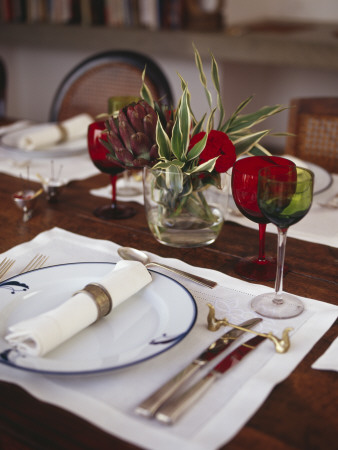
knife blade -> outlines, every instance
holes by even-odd
[[[157,390],[136,407],[135,412],[140,415],[147,417],[152,417],[161,406],[189,379],[199,370],[218,355],[231,345],[244,331],[239,329],[233,328],[215,341],[207,348],[193,361],[186,367]],[[263,320],[260,318],[253,318],[244,322],[239,326],[246,328],[251,328]]]
[[[159,409],[155,416],[157,420],[168,425],[174,424],[181,415],[202,396],[213,383],[222,375],[239,362],[263,341],[267,338],[264,337],[256,336],[238,347],[228,355],[201,379],[179,397],[168,401],[163,407]]]

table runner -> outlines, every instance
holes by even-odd
[[[147,449],[166,449],[210,450],[215,449],[229,441],[244,425],[266,399],[273,387],[288,376],[332,324],[338,314],[338,307],[311,299],[303,298],[306,308],[305,312],[297,318],[278,321],[266,318],[256,329],[265,332],[272,331],[279,337],[284,328],[291,325],[294,329],[291,338],[291,349],[285,354],[276,354],[272,342],[268,340],[225,376],[217,381],[207,394],[175,425],[170,427],[136,416],[133,411],[136,405],[187,364],[215,339],[225,332],[224,328],[213,334],[206,329],[207,301],[215,305],[217,317],[226,316],[234,324],[254,316],[248,305],[253,295],[266,291],[266,287],[242,281],[213,270],[191,266],[179,260],[163,258],[153,255],[154,259],[217,281],[219,286],[211,290],[179,277],[174,277],[194,295],[198,309],[197,322],[188,336],[177,346],[153,359],[131,367],[101,374],[81,376],[56,376],[30,373],[0,365],[0,379],[20,385],[39,399],[69,410],[93,423],[107,432]],[[40,234],[31,241],[14,247],[1,256],[10,256],[18,261],[7,276],[15,275],[37,252],[49,255],[49,265],[71,262],[118,261],[117,244],[109,241],[98,240],[74,234],[58,228],[54,228]],[[248,339],[247,334],[241,341]]]

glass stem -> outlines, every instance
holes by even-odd
[[[110,178],[112,190],[112,207],[113,209],[116,205],[116,188],[117,176],[115,175],[110,175]]]
[[[278,231],[277,254],[277,268],[275,284],[275,294],[274,303],[279,304],[283,302],[282,298],[283,286],[283,275],[284,267],[285,253],[287,233],[287,228],[282,229],[278,227]]]
[[[266,228],[266,224],[260,223],[259,224],[259,261],[265,261],[265,244]]]

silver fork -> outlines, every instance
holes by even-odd
[[[37,254],[22,270],[23,271],[19,272],[20,274],[33,270],[43,267],[46,262],[48,258],[49,257],[41,254]]]
[[[15,262],[16,261],[8,258],[5,258],[1,261],[0,266],[0,281],[4,279],[5,275],[9,270]]]

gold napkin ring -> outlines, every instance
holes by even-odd
[[[84,292],[90,295],[90,296],[94,301],[96,305],[98,312],[97,320],[109,314],[112,309],[112,303],[113,305],[112,299],[108,291],[101,285],[97,283],[91,283],[87,285],[81,290],[77,291],[74,295],[75,295],[81,292]]]

